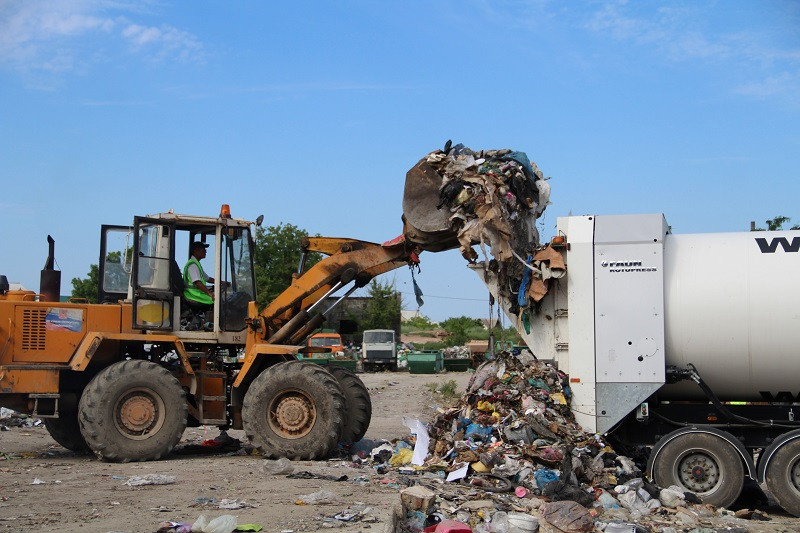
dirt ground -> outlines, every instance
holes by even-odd
[[[62,448],[53,441],[42,425],[31,427],[13,427],[0,433],[0,531],[97,532],[155,532],[161,522],[172,521],[192,523],[202,514],[211,519],[227,514],[235,515],[238,524],[258,524],[268,533],[321,531],[333,528],[344,533],[366,532],[387,533],[394,530],[394,513],[400,502],[399,491],[410,478],[393,469],[381,475],[372,466],[355,466],[352,462],[340,459],[325,461],[297,461],[292,463],[295,473],[305,471],[316,475],[347,476],[347,480],[335,481],[316,478],[298,479],[263,473],[264,458],[241,451],[235,452],[212,452],[199,444],[218,435],[216,428],[189,428],[176,451],[162,461],[126,464],[103,463],[89,456],[77,455]],[[447,373],[436,375],[415,375],[396,373],[359,374],[371,392],[374,417],[365,439],[390,440],[409,435],[402,417],[416,418],[428,423],[443,402],[430,394],[428,384],[456,380],[459,398],[473,373]],[[770,522],[737,520],[738,531],[767,532],[800,532],[800,519],[789,516],[776,507],[770,507]],[[174,484],[129,486],[124,483],[132,477],[149,475],[175,476]],[[321,490],[335,494],[335,503],[299,505],[301,497]],[[343,521],[334,517],[350,511],[364,511],[359,521]],[[700,531],[729,530],[731,521],[713,520],[710,525],[727,527],[695,530]],[[230,431],[230,436],[245,442],[243,431]],[[541,533],[552,533],[554,529],[542,522]],[[221,504],[241,508],[224,509]]]
[[[234,514],[239,524],[253,523],[262,526],[264,532],[313,531],[334,527],[343,532],[391,530],[393,508],[400,503],[395,474],[380,475],[371,467],[354,467],[351,462],[342,460],[293,462],[296,471],[349,477],[347,481],[331,481],[319,479],[290,479],[282,475],[263,474],[263,457],[243,454],[185,454],[203,441],[218,436],[216,428],[188,428],[176,452],[162,461],[124,464],[103,463],[89,456],[81,456],[60,448],[41,425],[33,427],[13,427],[0,433],[0,531],[97,532],[154,532],[162,521],[194,522],[202,513],[210,519],[225,514]],[[429,421],[439,405],[425,384],[456,380],[460,397],[472,373],[447,373],[435,375],[414,375],[399,373],[359,374],[372,394],[373,420],[365,438],[390,440],[410,433],[403,423],[403,416]],[[128,478],[149,474],[175,476],[175,483],[167,485],[126,486]],[[295,503],[300,497],[323,489],[335,493],[337,502],[326,505],[299,505]],[[347,509],[360,510],[368,506],[361,521],[350,523],[332,518]],[[219,508],[223,500],[239,500],[231,504],[245,507],[229,510]],[[245,441],[242,431],[229,431],[230,436]]]

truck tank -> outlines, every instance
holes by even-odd
[[[800,231],[666,235],[664,246],[664,276],[666,364],[685,367],[688,362],[694,364],[702,377],[721,400],[762,401],[800,401],[800,256]],[[687,399],[703,397],[699,389],[693,382],[663,387],[659,397]]]

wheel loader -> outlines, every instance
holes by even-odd
[[[327,457],[340,442],[355,442],[364,435],[370,423],[371,405],[368,392],[358,376],[342,368],[320,366],[299,360],[298,353],[315,349],[302,341],[322,325],[328,311],[377,275],[417,261],[414,248],[401,238],[385,245],[345,238],[314,237],[303,239],[301,263],[288,288],[260,312],[256,303],[253,230],[264,218],[252,222],[232,217],[226,204],[217,218],[166,213],[134,218],[133,226],[101,226],[98,304],[75,300],[58,302],[60,272],[53,270],[53,240],[42,277],[41,292],[11,290],[0,275],[0,405],[41,418],[50,434],[60,444],[73,451],[91,451],[103,460],[119,462],[157,460],[172,451],[187,426],[207,425],[244,430],[250,442],[266,456],[312,459]],[[203,312],[184,299],[181,266],[188,258],[189,244],[198,241],[208,245],[208,272],[214,274],[213,307]],[[325,257],[311,268],[304,268],[308,252],[321,252]],[[338,291],[344,294],[327,310],[321,304]]]

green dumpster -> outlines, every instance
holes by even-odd
[[[315,363],[321,365],[328,365],[330,360],[328,357],[298,357],[299,360],[306,362],[310,362]]]
[[[356,371],[356,365],[357,361],[354,359],[330,359],[329,361],[330,365],[335,366],[339,366],[351,371],[355,373]]]
[[[408,363],[409,373],[414,374],[434,374],[443,370],[443,356],[441,351],[422,351],[409,353],[407,357]]]
[[[444,358],[444,369],[448,371],[459,372],[464,372],[470,370],[471,366],[471,359],[467,358]]]
[[[356,363],[357,363],[355,359],[341,359],[317,357],[311,358],[304,358],[300,360],[315,363],[324,366],[339,366],[347,369],[355,373],[356,371]]]

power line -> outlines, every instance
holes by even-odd
[[[423,299],[428,297],[432,298],[445,299],[454,300],[475,301],[484,302],[488,300],[486,299],[464,298],[444,296],[431,295],[426,293],[423,295]],[[401,291],[400,290],[401,294],[414,296],[414,293]]]

